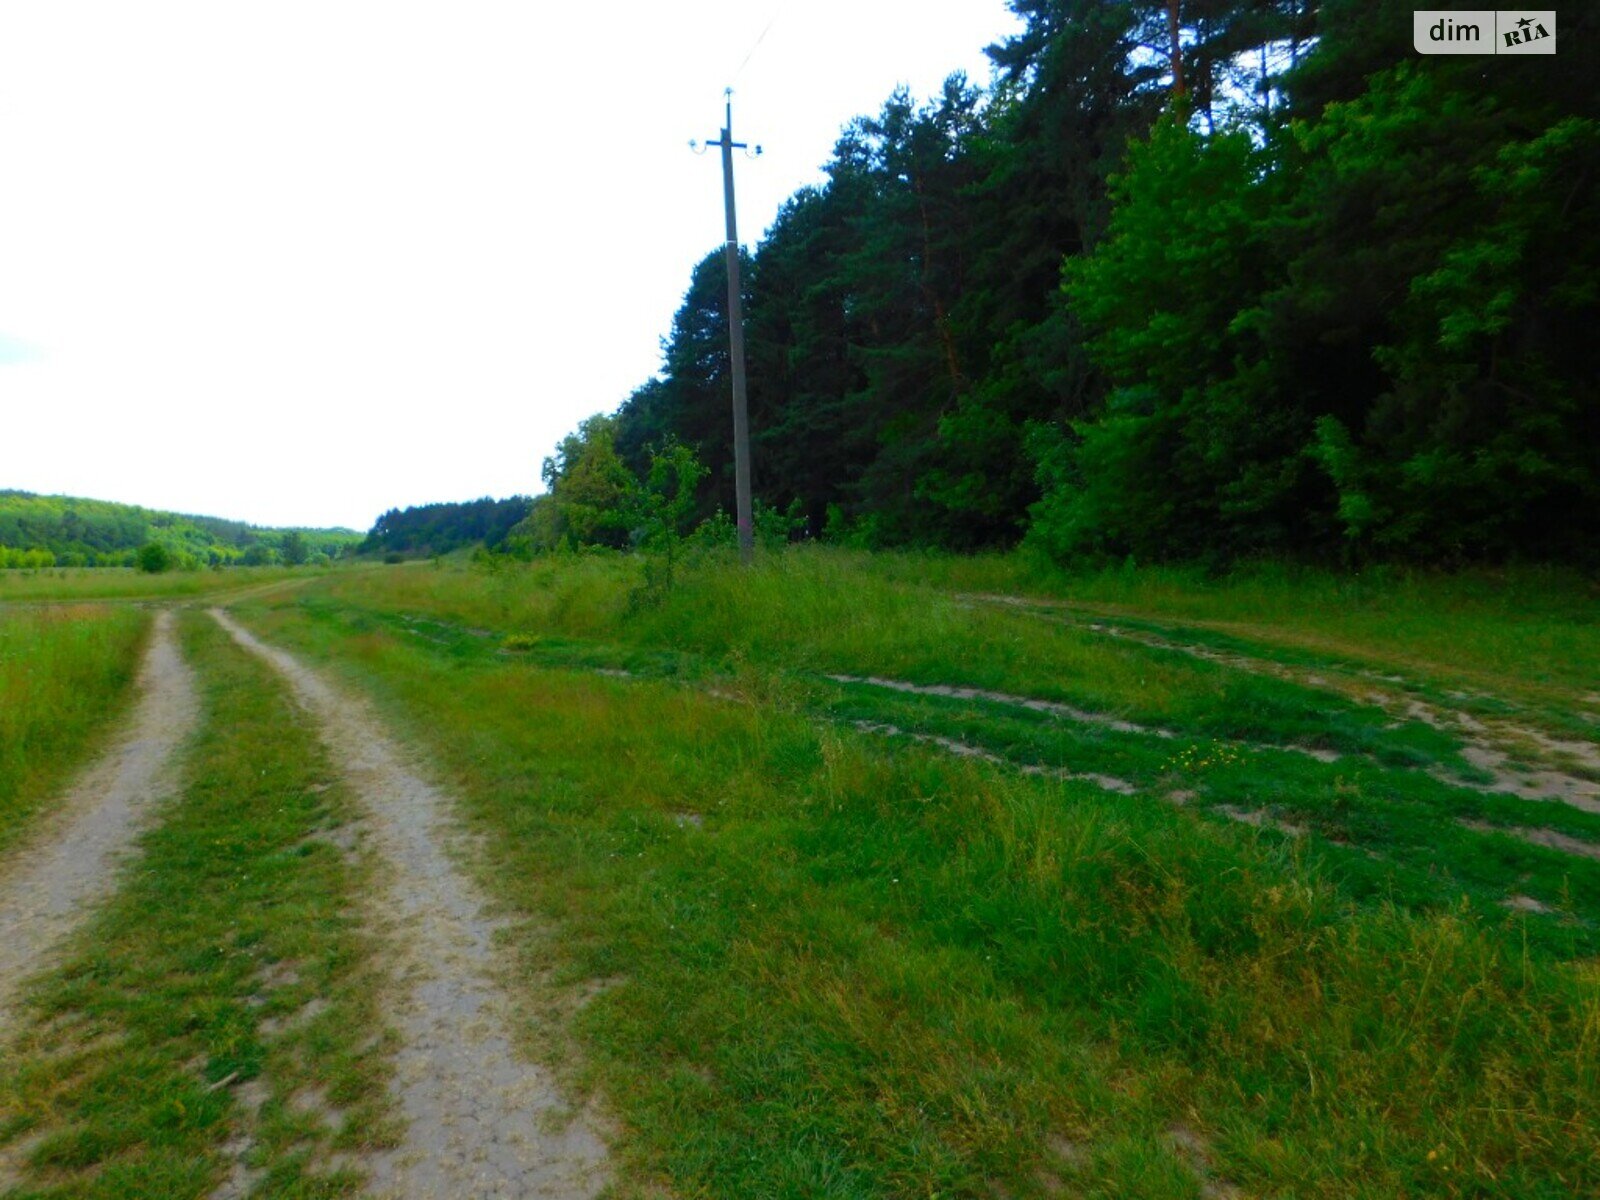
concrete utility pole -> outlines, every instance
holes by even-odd
[[[741,561],[748,565],[753,559],[753,535],[750,457],[738,237],[736,229],[732,150],[747,148],[747,144],[733,141],[731,131],[731,91],[727,92],[725,123],[719,139],[706,145],[720,147],[724,179],[726,233],[725,254],[728,282],[728,318],[729,322],[736,488],[736,517]],[[757,145],[754,153],[761,154],[761,148]]]

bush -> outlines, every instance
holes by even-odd
[[[243,565],[250,566],[275,565],[279,560],[278,550],[261,542],[255,542],[245,548],[242,557]]]
[[[173,566],[172,556],[165,546],[155,542],[149,542],[137,551],[137,565],[141,571],[154,574],[165,572]]]

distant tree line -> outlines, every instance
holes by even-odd
[[[515,496],[502,501],[487,497],[463,503],[439,503],[389,510],[379,517],[360,546],[360,553],[423,556],[443,554],[462,547],[480,543],[494,550],[503,544],[509,531],[528,516],[532,502],[528,496]]]
[[[330,560],[344,553],[360,539],[349,530],[263,528],[217,518],[172,513],[111,502],[59,496],[43,496],[15,490],[0,490],[0,568],[35,568],[57,566],[138,566],[158,561],[155,554],[140,555],[148,546],[160,547],[164,569],[206,566],[288,564]]]
[[[1562,9],[1558,56],[1418,56],[1412,46],[1412,5],[1388,0],[1011,0],[1024,28],[989,51],[996,77],[983,89],[956,75],[926,104],[902,91],[843,131],[821,184],[795,193],[744,265],[756,493],[770,512],[793,513],[801,532],[873,545],[1006,546],[1024,538],[1058,558],[1232,558],[1256,554],[1439,561],[1517,557],[1594,560],[1600,536],[1600,68],[1600,9]],[[664,344],[663,367],[610,414],[584,422],[544,464],[547,488],[523,532],[537,545],[627,543],[618,497],[647,479],[656,452],[686,446],[705,467],[692,514],[702,521],[732,501],[723,250],[699,262]]]

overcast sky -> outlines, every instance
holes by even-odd
[[[660,366],[660,344],[695,262],[723,238],[719,160],[689,152],[687,140],[717,135],[725,85],[735,86],[735,136],[765,145],[761,160],[737,159],[741,238],[756,242],[787,194],[818,177],[841,126],[904,83],[925,97],[954,69],[988,81],[983,48],[1017,28],[1002,0],[838,0],[546,5],[527,0],[193,2],[0,0],[0,486],[80,495],[275,524],[367,526],[386,507],[537,490],[539,460],[586,414],[611,409]]]

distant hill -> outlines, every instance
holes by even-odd
[[[219,518],[175,513],[112,502],[0,489],[0,566],[130,566],[139,547],[151,542],[162,544],[186,565],[253,564],[281,561],[287,545],[289,557],[324,555],[335,558],[361,542],[362,535],[349,529],[269,528]]]
[[[456,503],[437,503],[391,510],[381,515],[360,546],[361,553],[416,555],[442,554],[465,546],[483,544],[492,550],[501,544],[510,530],[528,515],[533,500],[526,496],[513,496],[502,501],[487,497],[472,501]]]

